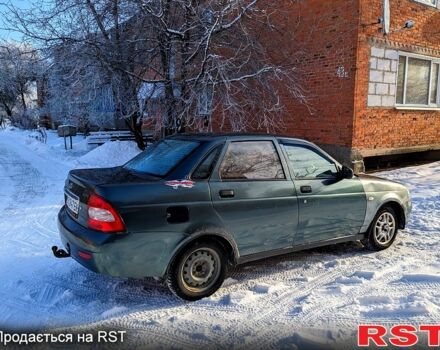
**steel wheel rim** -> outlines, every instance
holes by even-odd
[[[182,265],[180,275],[182,283],[186,289],[192,292],[199,293],[203,292],[211,288],[215,283],[217,281],[220,274],[221,266],[221,262],[220,257],[215,250],[208,248],[201,248],[191,252],[186,258]]]
[[[386,212],[381,214],[377,220],[374,229],[375,238],[377,242],[383,245],[386,245],[390,243],[394,237],[396,230],[396,222],[394,217],[390,212]]]

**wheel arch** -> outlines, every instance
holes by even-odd
[[[389,200],[381,205],[377,211],[376,214],[381,210],[386,207],[388,207],[392,208],[395,212],[397,216],[398,222],[398,228],[401,229],[405,229],[406,225],[406,221],[405,212],[403,206],[398,201],[394,200]]]
[[[405,211],[405,207],[402,200],[398,194],[394,192],[390,191],[384,192],[366,192],[367,205],[364,222],[360,231],[360,233],[367,233],[370,228],[373,221],[377,214],[383,207],[388,206],[394,209],[397,215],[398,223],[398,228],[403,229],[406,227],[407,219]]]
[[[183,240],[179,246],[174,251],[171,258],[168,263],[166,274],[167,275],[170,267],[175,259],[188,247],[198,242],[202,242],[213,241],[219,244],[224,248],[228,255],[228,260],[230,264],[235,265],[237,264],[240,255],[239,254],[238,246],[232,236],[228,233],[221,229],[215,228],[203,228],[205,229],[200,229],[191,234],[187,239]]]

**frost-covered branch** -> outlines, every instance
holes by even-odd
[[[123,123],[135,133],[142,148],[141,130],[142,124],[165,135],[186,130],[213,130],[214,120],[218,120],[217,126],[238,131],[253,129],[272,131],[283,127],[282,117],[286,100],[293,99],[306,102],[306,96],[301,87],[295,67],[295,59],[292,55],[286,56],[269,47],[271,43],[264,39],[277,30],[270,18],[280,12],[277,2],[257,0],[159,0],[57,0],[56,6],[50,0],[25,12],[10,3],[4,13],[10,27],[34,42],[48,63],[46,83],[49,114],[55,118],[82,121],[103,127]]]

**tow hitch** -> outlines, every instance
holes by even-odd
[[[51,247],[53,254],[56,258],[67,258],[71,256],[70,253],[65,251],[66,250],[61,249],[56,246]]]

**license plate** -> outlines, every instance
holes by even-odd
[[[79,197],[75,196],[75,195],[68,192],[65,192],[66,198],[66,205],[69,210],[76,215],[78,215],[79,211]]]

